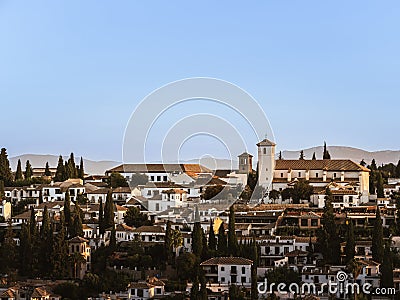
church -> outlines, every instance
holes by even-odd
[[[268,139],[264,139],[257,144],[258,150],[258,184],[263,187],[267,195],[272,190],[281,191],[294,185],[298,180],[302,179],[307,181],[314,187],[314,194],[311,199],[315,205],[322,206],[325,195],[326,186],[330,188],[335,199],[339,206],[355,206],[369,201],[369,176],[370,170],[350,160],[342,159],[314,159],[310,160],[304,159],[292,160],[276,159],[276,144]],[[245,163],[251,161],[251,155],[244,153],[239,158],[239,171],[248,170],[249,166]]]

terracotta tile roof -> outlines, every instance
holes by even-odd
[[[116,231],[131,232],[135,229],[125,224],[118,224],[116,227]]]
[[[81,243],[85,242],[88,243],[88,240],[85,239],[81,237],[77,236],[69,240],[70,243]]]
[[[15,298],[16,295],[15,294],[13,290],[9,289],[7,289],[7,290],[3,292],[0,296],[2,298]]]
[[[319,170],[340,171],[364,171],[369,172],[369,169],[358,164],[350,160],[276,160],[276,164],[275,169],[278,170],[290,170],[288,169],[297,170]]]
[[[87,194],[107,194],[109,190],[108,188],[100,188],[92,191],[88,191]]]
[[[252,157],[254,156],[246,152],[244,152],[237,157]]]
[[[123,164],[111,169],[106,171],[106,173],[118,172],[125,173],[123,172],[130,173],[147,173],[180,172],[206,173],[211,173],[211,170],[199,164],[164,164],[160,163],[156,164]]]
[[[297,250],[294,250],[284,255],[287,257],[304,257],[308,255],[309,253],[309,252],[296,249]]]
[[[273,146],[277,145],[273,142],[267,139],[262,140],[261,142],[257,143],[257,146]]]
[[[206,266],[209,265],[252,265],[253,262],[250,260],[245,258],[239,257],[213,257],[215,258],[211,258],[201,263],[200,265]]]
[[[163,233],[165,232],[163,228],[159,226],[142,226],[135,229],[134,228],[134,232],[141,232],[158,233]]]
[[[130,194],[131,192],[131,191],[130,187],[118,187],[112,190],[114,191],[111,192],[116,193],[126,193]]]

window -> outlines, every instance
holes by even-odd
[[[167,176],[163,176],[163,181],[166,182],[168,181]]]
[[[336,173],[333,173],[333,178],[336,178]]]
[[[243,274],[247,273],[244,271],[246,271],[245,267],[242,267],[242,274]]]
[[[148,190],[147,193],[148,196],[152,195],[151,194],[151,190]]]
[[[308,219],[301,219],[301,226],[306,227],[304,226],[308,226]]]
[[[319,176],[318,172],[317,174],[316,172],[316,178],[320,177]]]
[[[242,283],[246,283],[246,277],[241,277],[241,281]]]
[[[221,277],[221,282],[225,282],[225,277]]]
[[[221,271],[225,271],[225,268],[223,267],[221,267]]]
[[[161,176],[157,176],[157,181],[161,181]]]
[[[266,148],[263,148],[263,154],[266,154]]]
[[[283,172],[282,174],[281,172],[281,178],[285,177],[284,176]]]
[[[150,176],[150,180],[153,181],[154,181],[154,176]]]

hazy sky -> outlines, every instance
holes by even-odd
[[[325,140],[331,145],[346,145],[371,150],[400,148],[397,135],[400,130],[398,115],[400,106],[400,1],[278,1],[239,2],[231,1],[199,1],[196,5],[190,1],[0,1],[0,146],[6,147],[11,156],[26,153],[56,154],[73,152],[92,159],[110,159],[121,160],[122,142],[125,127],[133,110],[142,98],[155,89],[169,82],[184,78],[202,76],[219,78],[235,83],[253,95],[264,109],[271,123],[279,149],[299,149],[321,144]],[[186,142],[185,147],[187,153],[198,147]],[[207,112],[208,107],[203,105],[202,110]]]

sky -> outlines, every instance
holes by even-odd
[[[7,147],[10,157],[26,153],[49,154],[67,154],[73,151],[75,155],[97,160],[121,160],[124,131],[131,115],[141,100],[154,90],[170,82],[190,77],[212,77],[232,82],[248,92],[259,102],[270,122],[278,149],[296,150],[323,144],[352,146],[368,150],[400,150],[397,134],[400,130],[400,123],[397,116],[400,104],[400,1],[255,1],[249,2],[221,1],[36,1],[0,0],[0,147]],[[187,140],[182,148],[186,158],[212,153],[217,147],[216,156],[223,156],[224,151],[216,141],[193,138],[193,145]],[[183,115],[199,109],[203,112],[215,112],[215,107],[205,104],[177,110]],[[150,160],[157,160],[157,151],[153,151]],[[237,122],[237,131],[247,131]]]

